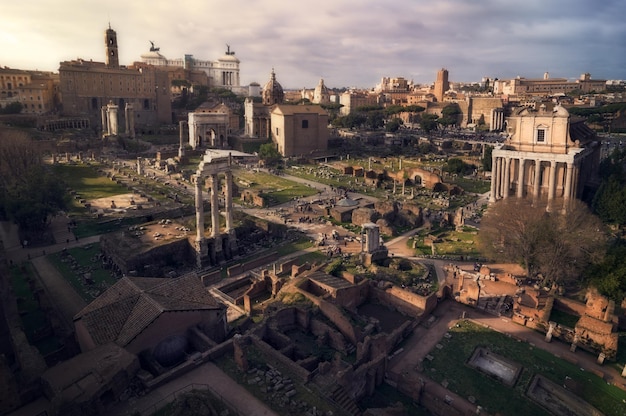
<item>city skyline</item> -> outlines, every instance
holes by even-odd
[[[432,2],[404,0],[386,4],[373,0],[318,1],[312,8],[298,2],[286,3],[275,0],[204,2],[199,0],[126,2],[111,0],[105,3],[88,0],[40,0],[30,3],[11,3],[4,5],[0,23],[0,67],[58,72],[59,62],[76,59],[104,61],[104,32],[108,25],[117,32],[120,64],[130,65],[149,49],[152,40],[166,58],[173,59],[189,54],[200,60],[216,60],[224,54],[228,44],[241,62],[241,85],[256,81],[263,85],[274,67],[278,81],[287,89],[313,88],[322,77],[328,87],[372,88],[384,77],[402,77],[420,83],[432,83],[441,67],[449,69],[451,81],[478,81],[484,76],[504,79],[516,77],[541,78],[546,71],[553,77],[573,79],[588,71],[594,79],[625,79],[626,53],[626,27],[622,22],[626,3],[618,1],[562,0],[547,2],[532,0],[517,4],[499,0],[482,0],[479,5],[459,0]]]

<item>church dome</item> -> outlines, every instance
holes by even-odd
[[[231,54],[226,54],[219,58],[218,60],[221,62],[229,62],[240,63],[240,61],[234,54],[234,52],[229,53]]]
[[[283,102],[284,98],[284,92],[282,86],[277,82],[274,70],[272,69],[270,80],[266,84],[263,89],[262,95],[263,99],[263,104],[268,105],[279,104]]]
[[[314,103],[323,104],[327,104],[330,100],[330,94],[329,90],[324,84],[324,80],[322,79],[321,78],[318,84],[314,90],[314,94],[313,101]]]

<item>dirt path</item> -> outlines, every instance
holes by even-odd
[[[39,278],[46,291],[57,308],[61,317],[64,321],[67,327],[73,329],[73,318],[80,310],[84,308],[87,304],[55,267],[45,256],[32,259],[32,263],[36,270]]]

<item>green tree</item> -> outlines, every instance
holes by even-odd
[[[616,239],[609,247],[603,261],[597,264],[593,264],[585,270],[584,276],[587,285],[596,287],[600,293],[620,303],[626,296],[626,241],[622,239]]]
[[[23,231],[34,231],[39,232],[47,226],[52,215],[66,208],[65,190],[61,182],[51,174],[43,162],[40,148],[25,133],[14,130],[5,129],[0,131],[0,214],[5,218],[15,221]]]
[[[388,132],[397,132],[402,125],[403,123],[401,119],[397,118],[393,118],[385,124],[385,130]]]
[[[435,114],[424,114],[421,118],[420,125],[421,129],[422,129],[427,133],[429,133],[437,129],[438,125],[437,119],[438,121],[439,116]]]
[[[529,276],[534,276],[540,273],[544,276],[546,284],[554,283],[565,285],[580,281],[581,272],[590,265],[600,263],[606,246],[606,235],[600,219],[592,214],[584,203],[577,200],[571,201],[567,211],[556,210],[547,213],[545,205],[535,204],[525,199],[510,198],[491,205],[483,217],[479,234],[479,242],[485,254],[494,259],[517,262],[525,268]]]
[[[465,163],[461,158],[451,158],[447,160],[446,164],[443,168],[444,171],[455,174],[462,175],[473,170],[475,166]]]
[[[460,107],[455,103],[445,106],[442,110],[442,117],[437,122],[442,126],[444,131],[448,127],[457,125],[459,116],[461,113]]]
[[[493,146],[489,146],[485,145],[484,151],[484,155],[481,160],[482,168],[483,166],[483,171],[487,172],[492,170],[492,158]]]
[[[8,104],[3,108],[0,107],[0,114],[18,114],[22,112],[23,106],[21,103],[16,101],[17,102],[12,102]]]
[[[265,166],[272,167],[277,166],[282,160],[282,155],[278,151],[274,143],[265,143],[260,146],[258,154],[259,155],[259,159],[263,161]]]

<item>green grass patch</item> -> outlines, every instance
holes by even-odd
[[[144,217],[126,217],[114,219],[106,219],[84,218],[76,217],[77,221],[77,226],[73,229],[73,233],[79,238],[83,238],[91,236],[104,234],[120,230],[128,227],[132,225],[144,224],[148,220]]]
[[[241,169],[237,169],[232,173],[241,186],[243,183],[247,184],[249,189],[257,190],[262,194],[270,205],[280,204],[294,200],[294,198],[300,198],[310,196],[316,194],[317,190],[308,186],[290,180],[282,177],[261,172],[257,172]]]
[[[468,321],[462,321],[450,330],[451,338],[442,338],[443,349],[434,349],[429,353],[434,357],[432,361],[424,360],[424,372],[436,382],[448,381],[448,389],[464,397],[474,396],[479,404],[490,414],[509,414],[511,409],[515,409],[515,414],[521,416],[549,415],[548,413],[524,396],[535,374],[540,374],[561,386],[568,377],[580,386],[578,396],[608,416],[623,415],[623,400],[626,400],[626,392],[607,383],[596,375],[583,371],[577,366],[559,358],[546,351],[534,347],[526,343],[516,341],[505,335],[483,327]],[[510,388],[490,377],[470,367],[466,364],[477,346],[485,347],[490,351],[515,362],[524,367],[514,387]]]
[[[68,256],[61,253],[56,253],[48,257],[59,271],[69,282],[76,291],[86,302],[90,302],[116,282],[116,279],[111,275],[110,271],[102,268],[102,263],[98,256],[100,252],[100,244],[91,244],[86,246],[74,248],[67,250]],[[86,272],[90,274],[90,279],[92,283],[87,283],[85,276]],[[74,258],[74,262],[69,260]]]
[[[482,194],[488,192],[490,189],[490,181],[486,181],[479,179],[470,179],[463,177],[458,177],[450,180],[450,182],[462,188],[465,192]]]
[[[580,316],[574,315],[569,314],[559,310],[552,308],[549,320],[568,327],[573,329],[580,318]]]
[[[480,252],[478,248],[477,240],[478,236],[476,231],[467,232],[461,231],[448,230],[435,234],[443,241],[435,244],[435,248],[436,254],[445,255],[479,256]]]
[[[86,164],[56,164],[53,167],[56,174],[73,190],[85,200],[89,200],[103,198],[128,193],[127,188],[118,184],[105,176],[100,175],[94,167]]]

